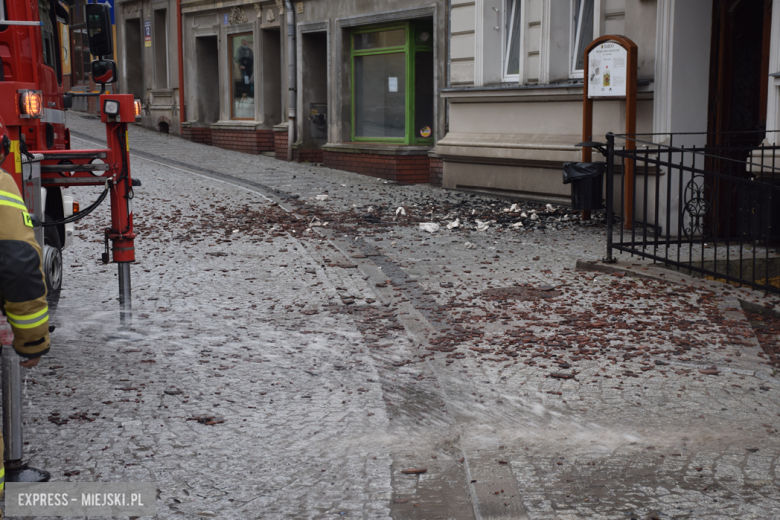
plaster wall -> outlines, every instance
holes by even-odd
[[[473,103],[453,102],[450,108],[450,131],[457,133],[492,134],[529,134],[555,136],[581,136],[582,120],[582,100],[579,98],[559,101],[531,102]],[[625,102],[621,100],[611,100],[594,102],[593,127],[594,139],[603,140],[607,132],[624,133],[625,125]],[[643,99],[637,103],[637,132],[652,132],[652,99]]]
[[[568,203],[570,199],[570,187],[561,183],[562,173],[545,168],[529,166],[521,169],[511,165],[445,161],[443,174],[444,178],[443,187],[455,189],[465,189],[498,193],[522,197],[526,199],[548,202]]]
[[[713,0],[658,0],[657,21],[656,25],[657,37],[655,68],[656,86],[656,106],[654,112],[654,132],[661,134],[653,137],[656,142],[669,144],[669,138],[664,133],[697,132],[706,132],[708,120],[709,73]],[[656,225],[663,229],[677,230],[681,201],[677,190],[667,195],[667,182],[661,182],[659,197],[659,214],[648,218],[649,223]],[[706,135],[677,135],[674,139],[674,146],[702,146],[706,144]],[[691,174],[671,171],[671,186],[685,186],[691,179]],[[642,214],[644,208],[638,203],[635,213],[635,218]],[[667,221],[667,208],[670,217]]]

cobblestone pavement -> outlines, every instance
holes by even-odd
[[[628,258],[619,273],[593,272],[604,253],[604,226],[597,220],[582,224],[565,208],[518,203],[420,186],[402,186],[308,164],[294,164],[207,147],[135,127],[130,132],[134,176],[144,183],[136,191],[137,263],[132,266],[134,321],[131,331],[118,328],[116,267],[99,264],[107,207],[84,220],[65,259],[66,272],[51,355],[27,375],[25,420],[30,464],[52,471],[54,480],[158,482],[158,518],[516,518],[545,519],[780,518],[778,448],[780,387],[737,298],[769,307],[778,302],[745,290],[682,278]],[[67,116],[75,147],[96,147],[104,130],[96,119],[72,113]],[[83,206],[99,194],[84,188],[75,193]],[[436,232],[423,231],[421,223],[439,224]],[[771,327],[760,332],[774,341]]]

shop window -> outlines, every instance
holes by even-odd
[[[433,30],[431,23],[416,23],[409,22],[390,26],[357,29],[352,33],[352,141],[392,142],[403,144],[433,144],[433,138],[435,94],[433,84],[434,70],[432,40]]]
[[[521,0],[506,0],[504,9],[503,40],[503,62],[504,66],[503,75],[505,80],[519,80],[520,54],[521,20]]]
[[[572,0],[572,28],[571,33],[572,37],[571,46],[572,50],[571,59],[571,74],[575,77],[582,77],[584,64],[584,50],[593,39],[594,19],[594,0]]]
[[[230,36],[231,68],[231,119],[255,120],[254,59],[253,47],[254,43],[252,32]]]

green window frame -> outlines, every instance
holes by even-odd
[[[417,70],[418,54],[429,53],[418,61],[433,65],[433,27],[431,22],[403,22],[353,29],[350,37],[351,57],[351,141],[356,142],[370,142],[409,145],[434,145],[433,106],[435,102],[433,87],[433,69],[430,70],[431,78],[425,78],[425,86],[430,95],[430,106],[418,107],[417,101]],[[403,52],[405,63],[404,137],[369,137],[356,135],[357,120],[356,115],[357,88],[356,67],[356,58],[363,56],[373,56],[385,54],[398,54]],[[356,49],[356,36],[364,34],[391,31],[400,29],[405,30],[404,45],[380,46],[368,49]],[[431,113],[426,119],[430,119],[430,124],[417,128],[419,123],[418,112]],[[423,137],[423,129],[428,129],[429,137]]]

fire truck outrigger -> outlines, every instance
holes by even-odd
[[[85,6],[90,53],[97,58],[91,65],[93,79],[102,86],[100,94],[66,94],[63,89],[57,19],[68,19],[68,12],[61,7],[58,0],[0,0],[0,112],[11,141],[11,153],[2,165],[14,178],[36,223],[36,238],[43,249],[43,264],[49,295],[58,294],[63,276],[61,250],[71,242],[74,222],[92,212],[106,197],[110,197],[111,223],[105,231],[106,251],[102,256],[103,263],[109,262],[108,241],[112,241],[112,261],[118,264],[120,320],[123,325],[129,324],[131,317],[130,263],[134,261],[133,188],[141,184],[131,178],[127,132],[127,124],[140,115],[140,103],[131,95],[105,94],[105,85],[117,81],[116,63],[104,58],[113,54],[109,7],[105,4],[89,4]],[[3,347],[3,421],[6,481],[28,481],[47,480],[48,474],[25,467],[22,460],[21,377],[18,357],[11,348]],[[107,148],[72,151],[69,132],[65,125],[65,109],[70,108],[73,95],[98,97],[102,123],[106,124]],[[104,190],[94,203],[80,211],[71,197],[63,195],[63,189],[77,186],[104,186]]]

